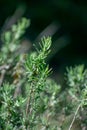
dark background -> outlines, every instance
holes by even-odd
[[[53,69],[54,73],[52,74],[55,75],[55,79],[59,79],[60,82],[61,80],[62,75],[65,71],[66,66],[72,66],[80,64],[85,64],[86,67],[87,65],[87,1],[85,0],[36,0],[38,1],[32,0],[0,0],[0,25],[1,33],[5,30],[9,28],[11,24],[15,23],[17,19],[20,19],[20,17],[24,16],[30,19],[31,20],[31,24],[30,28],[26,31],[26,33],[24,37],[30,41],[35,43],[40,40],[40,38],[44,35],[51,35],[53,40],[52,48],[52,52],[49,57],[48,60],[50,65]],[[11,22],[8,24],[9,18]]]

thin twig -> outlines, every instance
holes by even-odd
[[[77,108],[72,121],[68,130],[72,130],[71,129],[76,118],[76,116],[81,106],[81,103],[80,103]]]
[[[26,109],[26,114],[27,116],[29,112],[30,102],[30,97],[28,97],[28,99]]]
[[[30,96],[29,94],[28,99],[26,109],[26,115],[30,114],[30,105],[32,93],[32,89],[30,92]]]
[[[0,87],[2,85],[4,78],[6,72],[5,68],[4,70],[2,70],[0,78]]]
[[[0,87],[2,85],[6,72],[10,67],[10,65],[3,65],[1,66],[0,67],[1,74],[0,79]]]

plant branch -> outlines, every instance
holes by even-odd
[[[81,106],[81,103],[80,103],[77,108],[72,121],[68,130],[72,130],[71,129],[76,118],[76,116]]]

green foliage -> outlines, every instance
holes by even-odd
[[[84,70],[84,65],[78,65],[80,66],[76,66],[75,68],[70,67],[72,68],[68,69],[67,70],[67,85],[71,88],[69,90],[69,94],[74,98],[75,98],[79,101],[83,101],[81,102],[86,101],[87,89],[87,80],[86,79],[87,75],[87,71],[85,68]],[[84,106],[84,103],[83,104]]]
[[[15,54],[18,49],[20,45],[19,42],[20,44],[20,39],[23,34],[25,33],[25,29],[30,25],[30,21],[24,18],[22,18],[18,23],[12,26],[11,30],[8,31],[3,34],[2,35],[2,40],[5,45],[2,47],[0,57],[3,63],[6,62],[4,63],[8,62],[7,63],[11,62],[12,63],[14,59],[16,54]]]
[[[68,91],[69,95],[71,98],[71,99],[73,106],[73,110],[74,108],[76,109],[76,113],[74,114],[77,114],[73,116],[75,116],[76,119],[76,117],[80,119],[78,120],[81,120],[83,125],[84,122],[87,123],[86,120],[87,120],[87,116],[86,115],[87,115],[86,110],[87,104],[87,71],[85,68],[84,70],[84,65],[80,65],[78,66],[73,67],[75,68],[70,67],[70,69],[67,69],[67,77],[66,75],[67,86],[69,87]],[[72,123],[76,120],[74,119],[73,119]],[[86,114],[85,116],[84,117],[84,113]],[[79,116],[79,117],[76,116],[80,115]],[[77,110],[76,108],[77,106]],[[85,124],[86,126],[87,124]]]
[[[2,35],[2,37],[4,44],[2,47],[0,54],[1,61],[0,66],[0,121],[0,130],[73,130],[77,129],[80,130],[83,128],[87,129],[86,128],[87,124],[87,80],[86,82],[87,76],[87,71],[85,68],[84,70],[84,65],[75,66],[74,68],[70,67],[71,68],[67,68],[67,72],[65,76],[66,80],[66,87],[63,92],[61,85],[56,84],[54,80],[48,77],[50,76],[51,70],[47,64],[46,63],[46,59],[48,55],[50,52],[51,43],[52,43],[51,37],[43,37],[40,42],[39,45],[39,49],[35,47],[36,51],[35,52],[31,52],[31,54],[18,54],[17,51],[19,49],[21,38],[24,34],[25,30],[29,25],[30,21],[24,18],[15,25],[13,25],[10,31],[6,32]]]
[[[20,111],[20,107],[21,107],[23,102],[25,101],[24,99],[20,97],[16,99],[14,97],[14,88],[15,90],[14,86],[7,84],[5,84],[1,87],[0,92],[1,93],[2,93],[0,97],[1,101],[0,114],[0,128],[3,129],[9,130],[16,129],[17,129],[17,126],[21,125],[21,120],[22,116]]]
[[[29,22],[27,19],[23,18],[22,20],[17,23],[17,24],[12,26],[11,31],[6,32],[2,35],[2,39],[4,43],[4,44],[1,50],[1,58],[2,60],[0,68],[1,70],[1,77],[2,77],[0,85],[0,94],[1,92],[0,98],[1,102],[0,113],[0,129],[8,130],[12,129],[14,130],[18,129],[25,130],[32,129],[30,130],[37,129],[47,129],[47,128],[51,129],[52,126],[49,120],[49,116],[47,117],[44,116],[46,112],[51,118],[55,115],[54,114],[56,101],[56,97],[59,92],[60,88],[55,82],[50,79],[48,81],[48,77],[51,71],[45,61],[47,56],[50,52],[51,41],[51,37],[43,37],[39,45],[40,45],[40,49],[37,49],[37,51],[25,56],[25,54],[18,54],[17,51],[19,48],[20,44],[20,39],[21,37],[24,33],[29,24]],[[7,61],[5,60],[8,59]],[[4,70],[4,75],[3,73]],[[53,128],[55,127],[54,125]]]

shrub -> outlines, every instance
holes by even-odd
[[[49,78],[49,74],[51,73],[51,69],[49,67],[46,63],[46,59],[49,53],[50,53],[51,41],[52,43],[51,37],[43,37],[40,42],[39,44],[40,48],[36,48],[36,52],[31,52],[31,54],[17,53],[20,48],[20,42],[22,37],[25,32],[26,28],[30,25],[30,21],[25,18],[22,18],[17,24],[13,25],[11,29],[6,32],[1,36],[3,43],[0,54],[0,89],[0,129],[3,130],[74,130],[76,129],[81,130],[82,128],[86,129],[87,123],[87,80],[86,82],[87,76],[87,70],[83,68],[85,67],[82,65],[76,66],[73,68],[67,68],[67,72],[65,76],[66,80],[66,86],[64,90],[63,91],[61,85],[56,84],[55,81]]]

